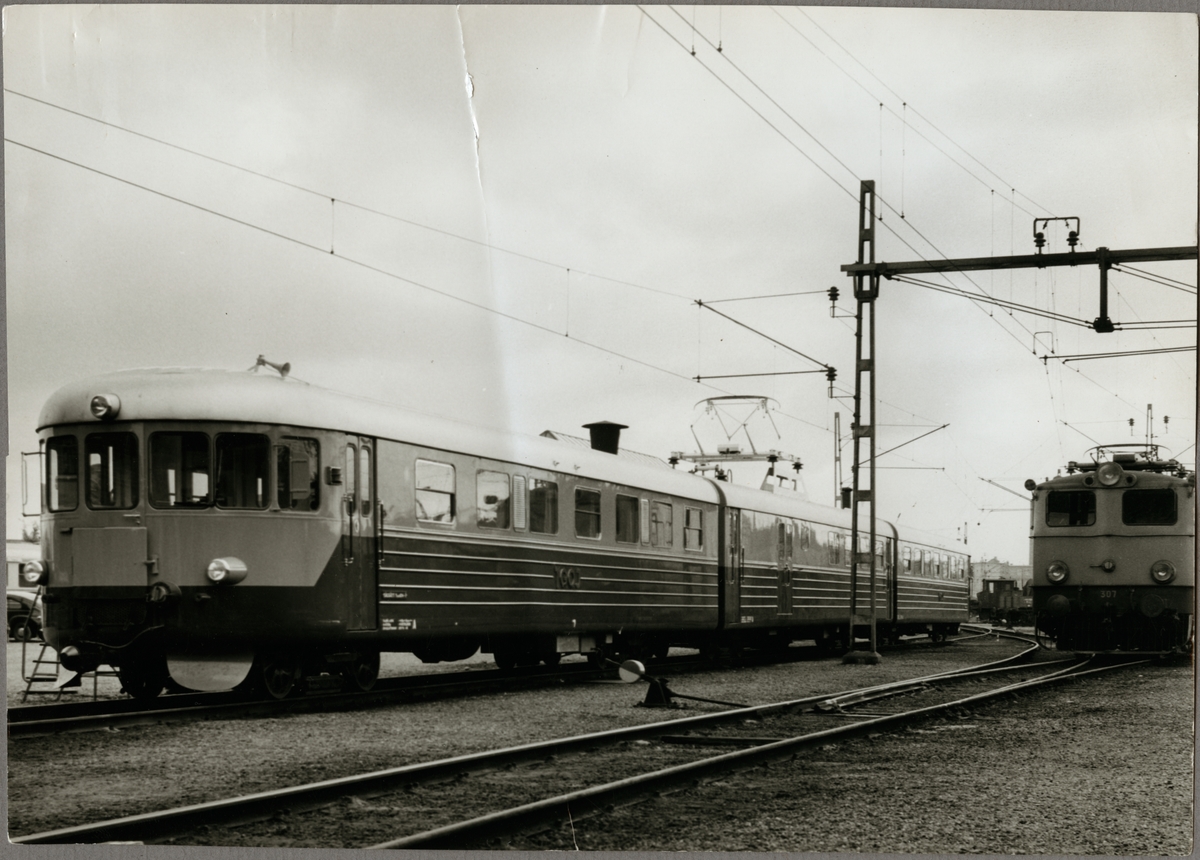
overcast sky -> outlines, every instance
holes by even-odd
[[[603,418],[629,425],[623,444],[659,456],[725,440],[696,402],[725,393],[773,396],[778,410],[750,422],[754,444],[799,455],[809,496],[833,502],[834,413],[850,424],[854,353],[852,286],[839,267],[856,259],[859,179],[877,180],[880,202],[877,260],[1031,254],[1034,217],[1078,216],[1083,250],[1196,245],[1197,39],[1195,16],[1171,14],[749,7],[141,6],[8,7],[4,11],[4,118],[10,452],[35,450],[39,407],[58,386],[93,373],[142,366],[250,367],[260,352],[310,382],[515,432],[568,431]],[[1025,478],[1044,479],[1098,442],[1144,440],[1149,403],[1160,443],[1195,463],[1195,352],[1066,363],[1038,356],[1195,346],[1195,325],[1099,335],[1080,325],[988,306],[912,285],[884,281],[878,305],[879,450],[950,425],[880,459],[879,514],[956,539],[967,529],[971,555],[1026,562],[1028,522],[1021,500],[981,478],[1021,493]],[[1096,267],[955,275],[938,281],[1089,322],[1099,313]],[[1113,273],[1109,312],[1115,323],[1195,319],[1196,264],[1175,262],[1139,266],[1188,287]],[[813,363],[697,305],[694,301],[804,294],[715,304],[716,309],[839,372],[834,400],[821,373],[695,382],[692,377],[813,370]],[[8,535],[21,533],[19,459],[8,456]],[[737,482],[758,484],[762,467],[734,466]],[[1055,223],[1047,251],[1066,251],[1064,228]],[[842,289],[836,319],[824,290]]]

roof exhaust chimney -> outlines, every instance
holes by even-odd
[[[620,430],[627,429],[627,425],[606,421],[602,421],[589,424],[583,426],[590,431],[591,445],[592,449],[602,451],[616,455],[619,449]]]

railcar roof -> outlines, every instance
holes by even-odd
[[[64,424],[103,424],[91,415],[90,400],[97,394],[114,394],[121,400],[117,421],[219,421],[278,424],[354,433],[571,474],[714,504],[720,499],[709,481],[687,473],[655,466],[539,436],[518,434],[453,420],[263,372],[184,368],[150,368],[109,373],[69,383],[51,396],[41,411],[37,429]]]

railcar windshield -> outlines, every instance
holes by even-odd
[[[1127,525],[1174,525],[1177,520],[1177,501],[1175,491],[1169,488],[1162,489],[1126,490],[1122,498],[1122,522]]]
[[[138,504],[138,455],[139,443],[136,435],[130,432],[90,433],[85,440],[85,452],[88,476],[87,504],[90,509],[130,509]]]
[[[151,505],[160,508],[202,508],[211,505],[209,437],[203,432],[159,432],[151,436],[149,450],[150,485],[149,490]]]
[[[1049,491],[1046,503],[1046,525],[1053,527],[1080,526],[1092,526],[1096,520],[1096,502],[1095,493],[1090,490],[1073,490],[1071,491]]]
[[[70,511],[77,509],[79,494],[79,467],[78,442],[74,436],[54,436],[47,441],[47,465],[48,469],[46,493],[47,497],[47,509],[52,512]]]

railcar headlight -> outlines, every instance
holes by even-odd
[[[1151,575],[1155,582],[1164,584],[1172,581],[1176,575],[1176,570],[1173,564],[1168,561],[1161,560],[1156,562],[1151,566],[1150,571]]]
[[[1047,568],[1046,573],[1047,579],[1051,582],[1056,584],[1065,581],[1069,572],[1068,566],[1064,562],[1058,561],[1053,561]]]
[[[1106,462],[1098,467],[1096,474],[1097,480],[1102,486],[1109,487],[1115,486],[1121,481],[1124,471],[1122,467],[1116,462]]]
[[[26,563],[25,564],[21,573],[21,579],[27,585],[35,586],[45,584],[46,576],[46,571],[42,562],[34,560]]]
[[[245,563],[236,557],[215,558],[207,567],[207,578],[215,584],[232,584],[242,581],[247,573],[247,567]]]
[[[90,409],[95,418],[102,420],[112,420],[117,416],[120,410],[120,399],[116,395],[108,394],[100,394],[92,397],[90,403]]]

